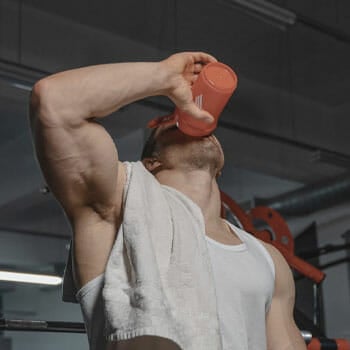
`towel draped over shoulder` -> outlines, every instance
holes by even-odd
[[[126,163],[128,178],[124,191],[124,199],[123,220],[106,266],[103,291],[105,309],[107,337],[111,340],[125,340],[140,336],[149,335],[167,338],[176,343],[182,350],[221,350],[221,342],[212,270],[205,237],[205,226],[201,210],[194,202],[180,192],[170,187],[162,185],[146,170],[141,162]],[[68,267],[65,276],[69,284]]]

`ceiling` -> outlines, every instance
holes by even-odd
[[[23,3],[83,24],[108,31],[165,51],[184,50],[206,50],[216,55],[219,59],[232,65],[238,72],[246,77],[274,87],[281,88],[331,106],[338,106],[347,103],[347,92],[350,87],[349,75],[350,43],[339,41],[319,30],[312,29],[311,25],[316,23],[326,31],[332,30],[341,33],[347,33],[350,39],[350,3],[345,0],[329,1],[312,0],[274,1],[274,3],[293,11],[303,18],[304,25],[299,23],[288,31],[281,31],[238,10],[230,7],[221,0],[207,1],[190,0],[185,2],[174,0],[170,1],[154,0],[105,1],[101,2],[84,0],[52,2],[41,0],[24,0]]]

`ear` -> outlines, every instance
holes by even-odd
[[[222,172],[222,170],[220,170],[216,172],[216,174],[215,178],[218,179],[220,176],[221,178]]]
[[[153,172],[159,167],[163,164],[156,158],[151,157],[149,158],[144,158],[142,161],[146,169],[152,173]]]

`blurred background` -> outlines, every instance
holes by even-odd
[[[32,84],[43,76],[62,70],[95,64],[128,61],[160,60],[177,51],[190,50],[207,51],[234,69],[239,77],[238,88],[223,113],[216,133],[225,150],[226,164],[220,182],[220,187],[246,211],[260,204],[275,208],[288,224],[296,243],[296,251],[328,275],[317,292],[320,305],[317,323],[314,315],[315,287],[302,278],[296,275],[298,321],[300,326],[331,338],[350,338],[350,139],[349,135],[350,123],[350,2],[346,0],[212,0],[166,1],[162,0],[88,1],[0,0],[0,270],[24,272],[62,276],[71,233],[62,211],[46,188],[33,153],[28,123],[28,100]],[[0,315],[8,319],[82,322],[79,306],[61,302],[61,285],[49,286],[0,281]],[[145,125],[151,118],[169,113],[173,108],[172,102],[157,96],[130,105],[102,121],[117,143],[121,160],[138,160],[147,132]],[[0,350],[87,349],[86,335],[76,334],[0,331]]]

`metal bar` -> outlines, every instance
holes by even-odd
[[[46,332],[53,332],[76,333],[86,333],[85,327],[84,323],[74,322],[51,321],[31,320],[21,320],[13,319],[15,320],[0,319],[0,330],[5,331],[23,331]]]
[[[313,319],[314,325],[318,328],[322,329],[324,327],[321,327],[321,289],[319,284],[314,283],[313,286]]]
[[[51,332],[55,333],[59,332],[64,333],[75,333],[82,334],[86,333],[85,327],[84,323],[76,322],[53,321],[31,320],[24,320],[14,319],[10,320],[2,318],[0,318],[0,334],[4,331],[10,331],[33,332]],[[306,344],[309,344],[313,338],[311,332],[302,330],[300,332]],[[335,339],[322,338],[318,338],[322,344],[336,344]]]
[[[319,266],[319,268],[323,270],[328,268],[342,264],[348,262],[350,262],[350,257],[346,257],[344,258],[338,259],[325,264]]]
[[[311,332],[303,330],[300,331],[303,338],[306,344],[309,344],[310,343],[312,339],[312,335]]]
[[[7,331],[22,331],[45,332],[53,332],[76,333],[86,333],[85,327],[84,323],[74,322],[51,321],[33,320],[19,320],[15,319],[11,320],[4,319],[0,319],[0,330]],[[310,332],[304,330],[300,333],[307,344],[311,340],[312,336]]]
[[[297,253],[299,257],[305,259],[311,259],[311,258],[320,256],[339,251],[345,250],[349,250],[350,248],[350,242],[348,243],[338,245],[330,244],[320,247],[319,248],[301,252]]]

